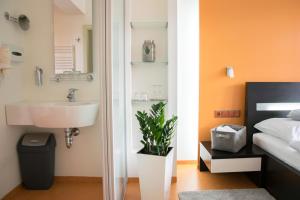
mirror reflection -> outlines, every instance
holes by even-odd
[[[70,73],[93,73],[93,43],[92,8],[92,0],[54,0],[53,18],[54,16],[54,42],[55,74]]]

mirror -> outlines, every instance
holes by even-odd
[[[53,0],[54,7],[53,11],[54,31],[54,56],[55,74],[93,73],[93,45],[92,4],[92,0]]]

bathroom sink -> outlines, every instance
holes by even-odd
[[[19,103],[7,105],[6,108],[7,121],[8,125],[32,125],[43,128],[77,128],[94,125],[96,119],[98,111],[98,102],[93,102],[86,101],[82,102],[50,102],[28,103]],[[26,117],[26,119],[22,119],[22,116]]]
[[[49,102],[47,103],[38,103],[31,106],[31,112],[32,120],[35,126],[39,127],[50,128],[67,128],[78,127],[76,128],[94,125],[98,111],[98,104],[94,102]]]

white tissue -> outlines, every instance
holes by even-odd
[[[238,132],[229,126],[219,126],[219,128],[218,126],[216,130],[218,131],[225,132],[235,132],[233,133]]]

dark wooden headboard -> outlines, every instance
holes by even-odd
[[[252,137],[254,133],[259,132],[253,126],[257,123],[266,119],[276,117],[285,117],[291,109],[291,105],[289,106],[285,106],[289,103],[293,104],[294,108],[292,109],[300,109],[299,104],[300,106],[300,82],[247,82],[246,84],[245,119],[245,124],[247,128],[247,144],[252,144]],[[285,104],[284,108],[274,109],[274,104],[276,108],[276,103],[281,103]],[[268,103],[268,105],[271,105],[271,108],[266,108],[267,104],[263,105],[264,103]],[[299,103],[296,107],[295,103]],[[264,107],[263,109],[260,107]]]

